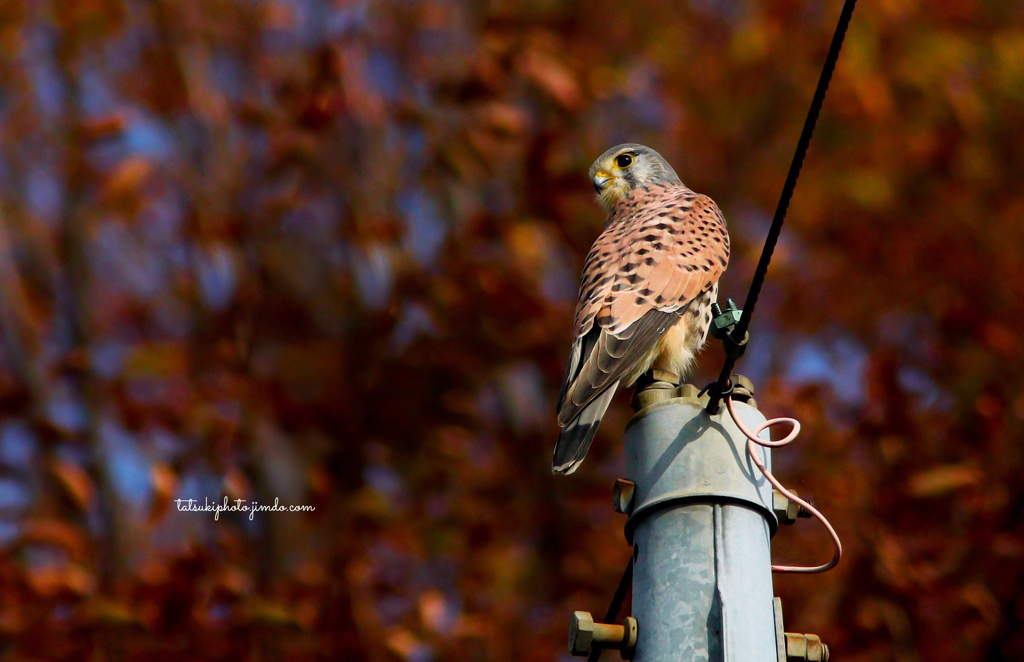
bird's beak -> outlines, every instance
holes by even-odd
[[[598,194],[602,193],[612,178],[608,173],[602,170],[595,173],[593,180],[594,187]]]

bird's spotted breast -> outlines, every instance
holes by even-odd
[[[700,293],[709,289],[727,264],[729,253],[728,237],[721,214],[709,198],[697,194],[681,184],[657,184],[635,190],[619,201],[611,210],[604,232],[599,236],[586,260],[577,310],[575,329],[578,337],[588,331],[595,323],[613,333],[620,332],[649,310],[654,309],[670,312],[679,309]]]

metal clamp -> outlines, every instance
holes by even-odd
[[[744,354],[749,338],[749,332],[746,332],[741,340],[737,341],[732,334],[735,327],[739,322],[742,316],[742,310],[738,309],[734,301],[730,298],[727,302],[724,312],[716,302],[711,305],[712,320],[709,331],[712,336],[723,341],[723,345],[727,355],[734,359],[738,359]]]
[[[591,614],[584,611],[575,611],[570,622],[568,643],[570,654],[577,657],[587,657],[595,649],[610,649],[619,650],[623,660],[631,660],[634,654],[638,635],[638,625],[636,619],[632,617],[627,617],[622,625],[615,625],[595,623]]]

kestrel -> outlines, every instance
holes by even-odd
[[[555,446],[552,467],[554,473],[572,474],[582,462],[618,385],[629,386],[650,369],[665,370],[682,379],[706,339],[711,319],[710,305],[717,300],[719,278],[727,267],[731,246],[722,212],[710,198],[688,189],[660,154],[641,144],[622,144],[607,151],[593,163],[589,172],[601,203],[608,213],[604,230],[596,240],[585,261],[575,316],[573,345],[558,404],[558,423],[563,428]]]

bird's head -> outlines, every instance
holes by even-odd
[[[651,148],[637,144],[622,144],[608,150],[595,161],[590,169],[590,176],[601,203],[609,211],[614,204],[635,189],[653,184],[680,183],[680,179],[674,170],[660,154]]]

